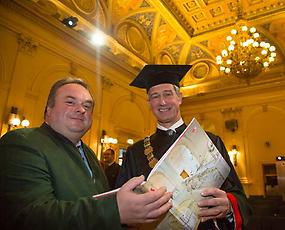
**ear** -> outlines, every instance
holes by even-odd
[[[147,97],[147,101],[149,108],[151,108],[151,104],[148,96]]]
[[[182,93],[180,91],[178,95],[179,105],[183,104],[182,103]]]
[[[46,112],[45,116],[48,117],[50,116],[51,109],[48,105],[46,108]]]

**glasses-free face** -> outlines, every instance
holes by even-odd
[[[114,160],[114,156],[110,150],[106,150],[103,155],[104,162],[108,163],[109,164],[113,162]]]
[[[182,102],[182,97],[180,93],[176,91],[175,90],[173,85],[165,83],[166,84],[161,84],[151,87],[148,92],[148,101],[153,113],[157,119],[158,123],[163,126],[167,128],[168,128],[176,122],[181,118],[180,111],[180,106]]]
[[[47,107],[46,121],[54,130],[60,133],[70,140],[74,143],[77,143],[80,139],[90,127],[92,122],[92,116],[94,104],[93,100],[88,90],[82,86],[78,84],[71,83],[64,85],[57,90],[55,97],[55,103],[53,107]]]

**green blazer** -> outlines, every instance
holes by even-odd
[[[84,164],[77,149],[74,144],[60,134],[51,129],[45,122],[41,127],[30,129],[18,129],[5,134],[0,140],[0,223],[1,229],[35,229],[39,230],[46,229],[69,229],[78,229],[82,230],[97,229],[120,229],[121,227],[117,204],[115,196],[113,197],[100,200],[96,200],[91,196],[108,190],[107,180],[92,150],[85,145],[83,147],[93,173],[93,177],[91,178],[87,168]]]

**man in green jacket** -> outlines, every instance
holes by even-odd
[[[124,224],[145,223],[154,221],[161,215],[168,211],[171,206],[169,201],[171,194],[166,192],[165,187],[158,190],[141,195],[135,194],[132,190],[144,180],[143,176],[133,178],[123,185],[116,195],[94,200],[93,195],[102,193],[108,190],[106,178],[93,151],[81,141],[82,136],[88,131],[91,125],[94,102],[87,85],[81,79],[67,78],[56,82],[52,87],[48,99],[45,111],[45,121],[39,128],[19,129],[7,133],[0,140],[0,229],[61,229],[78,229],[83,230],[88,229],[120,229]]]

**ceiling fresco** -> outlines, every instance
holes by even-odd
[[[24,7],[55,26],[61,23],[64,18],[71,16],[78,17],[77,26],[66,32],[72,35],[75,31],[86,40],[92,32],[98,29],[104,32],[107,39],[107,43],[104,48],[104,55],[117,60],[123,65],[138,71],[146,64],[192,64],[192,68],[182,82],[184,97],[194,97],[198,95],[214,93],[221,91],[232,93],[234,89],[250,86],[248,84],[232,77],[221,74],[216,64],[216,57],[225,46],[226,37],[238,21],[244,21],[250,26],[254,26],[264,39],[277,48],[277,59],[270,70],[254,78],[251,82],[251,88],[255,85],[269,87],[277,82],[284,82],[285,70],[284,66],[285,58],[285,0],[159,0],[103,0],[99,1],[93,0],[10,0],[20,6]]]

